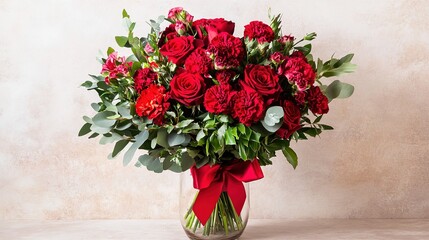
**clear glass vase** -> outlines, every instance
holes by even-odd
[[[237,213],[227,192],[222,192],[211,214],[209,219],[205,225],[202,224],[196,216],[192,209],[194,203],[199,191],[193,187],[193,180],[189,171],[180,174],[180,217],[182,226],[188,237],[194,240],[229,240],[238,239],[243,232],[247,224],[249,213],[249,183],[243,183],[246,194],[246,200],[240,214]]]

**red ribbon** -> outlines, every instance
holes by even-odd
[[[193,211],[202,224],[205,225],[214,209],[219,198],[222,192],[227,192],[238,215],[240,214],[246,199],[246,194],[244,186],[242,182],[248,182],[264,178],[263,173],[258,161],[256,159],[252,161],[246,161],[238,160],[229,165],[205,165],[200,168],[193,166],[191,169],[191,173],[193,177],[193,182],[194,188],[200,190],[193,206]]]

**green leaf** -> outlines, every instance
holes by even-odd
[[[123,9],[122,13],[122,17],[125,18],[130,18],[130,17],[125,9]]]
[[[128,119],[132,119],[132,117],[130,113],[130,109],[124,106],[120,105],[118,106],[117,107],[118,112],[123,118]]]
[[[156,173],[162,173],[163,169],[163,165],[160,161],[160,158],[154,158],[156,159],[149,163],[149,165],[147,167],[148,170],[151,171],[155,172]]]
[[[78,134],[78,136],[83,136],[89,133],[90,131],[91,133],[91,128],[90,130],[91,124],[89,123],[85,123],[80,130]]]
[[[203,129],[201,129],[198,133],[196,137],[196,139],[198,142],[205,137],[205,134]]]
[[[98,133],[94,133],[92,134],[88,137],[89,139],[97,137],[99,134]]]
[[[342,83],[342,86],[341,91],[337,98],[347,98],[351,96],[354,92],[354,86],[351,85],[346,83]]]
[[[273,106],[269,108],[268,108],[265,114],[265,117],[263,121],[268,126],[272,127],[276,124],[280,122],[284,115],[284,111],[282,107],[278,106]]]
[[[132,124],[132,122],[128,121],[120,121],[115,128],[116,129],[120,131],[122,131],[128,129]]]
[[[107,50],[107,54],[108,56],[114,52],[116,51],[112,48],[110,46]]]
[[[235,137],[234,137],[232,132],[232,128],[228,128],[225,133],[225,144],[228,145],[236,145]]]
[[[279,128],[280,129],[283,123],[283,122],[276,123],[274,126],[270,126],[268,125],[263,121],[261,121],[262,126],[268,131],[272,133],[276,132]]]
[[[85,82],[80,85],[87,88],[88,88],[92,87],[93,83],[90,81],[85,81]]]
[[[180,164],[183,172],[184,171],[185,171],[189,169],[195,162],[193,158],[191,158],[187,152],[183,152],[185,153],[182,153],[180,160],[181,160],[181,164]]]
[[[123,47],[127,44],[128,40],[128,37],[122,36],[116,36],[115,39],[118,45],[118,46]]]
[[[175,146],[180,145],[184,143],[185,143],[187,135],[182,134],[178,134],[175,132],[171,132],[167,137],[168,145],[171,146]]]
[[[100,109],[100,105],[97,103],[92,103],[91,106],[97,113]]]
[[[246,153],[246,149],[247,147],[242,144],[237,145],[239,146],[239,155],[242,160],[248,160],[247,154]]]
[[[111,128],[106,128],[95,125],[91,125],[90,130],[91,128],[91,132],[92,131],[99,134],[105,134],[110,132]]]
[[[149,135],[148,131],[143,131],[136,135],[135,137],[135,141],[127,151],[124,156],[123,163],[124,166],[128,165],[131,161],[137,149],[148,139]]]
[[[298,158],[295,152],[290,147],[286,147],[282,149],[282,151],[288,162],[292,165],[295,170],[298,164]]]
[[[112,155],[113,158],[117,156],[125,147],[129,142],[129,140],[121,140],[117,142],[116,143],[113,150]]]
[[[335,129],[331,126],[323,124],[319,124],[320,127],[324,130],[332,130]]]
[[[244,134],[246,133],[246,129],[245,125],[240,123],[238,126],[239,133],[240,131],[243,135]]]
[[[340,80],[335,80],[327,87],[324,93],[328,99],[330,101],[331,101],[336,98],[346,98],[352,95],[354,91],[354,87],[352,85],[345,83],[338,81]]]
[[[169,148],[170,146],[168,144],[167,137],[168,135],[166,129],[162,128],[158,130],[157,135],[157,144],[165,148]]]
[[[195,120],[191,119],[186,119],[188,120],[184,120],[180,122],[177,124],[177,128],[183,128],[187,126]]]
[[[123,137],[120,135],[116,133],[112,132],[113,133],[106,134],[102,136],[99,142],[101,145],[105,145],[106,144],[115,142],[122,139]]]
[[[226,132],[227,128],[227,124],[223,124],[219,129],[218,128],[217,135],[219,142],[222,142]]]
[[[107,118],[116,115],[116,113],[108,111],[105,111],[103,112],[98,113],[92,118],[93,124],[103,128],[109,128],[115,124],[116,120],[109,119]]]

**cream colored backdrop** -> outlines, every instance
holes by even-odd
[[[355,74],[341,78],[355,85],[356,89],[353,98],[332,103],[330,112],[324,120],[335,127],[335,131],[325,133],[319,138],[294,145],[300,159],[298,168],[294,171],[282,156],[274,160],[274,165],[264,168],[266,178],[252,184],[251,202],[251,216],[255,218],[429,218],[429,24],[429,1],[393,0],[346,1],[342,0],[316,1],[258,1],[254,0],[178,1],[112,1],[62,0],[24,1],[0,0],[0,119],[1,133],[0,156],[0,219],[82,219],[105,218],[177,218],[179,179],[177,174],[170,173],[159,175],[130,166],[122,167],[121,159],[111,160],[105,159],[113,146],[99,146],[97,141],[76,137],[82,122],[81,115],[93,114],[89,104],[97,98],[77,86],[88,78],[87,73],[98,73],[102,67],[94,60],[99,51],[115,45],[113,36],[124,34],[125,30],[121,24],[121,10],[126,7],[133,20],[138,21],[137,32],[143,35],[148,29],[144,21],[167,13],[170,7],[182,5],[197,18],[225,17],[236,22],[236,35],[242,35],[244,24],[255,19],[267,21],[267,11],[270,6],[274,13],[283,13],[283,31],[299,37],[315,30],[319,36],[314,42],[314,54],[326,60],[334,51],[338,57],[351,51],[356,54],[355,61],[359,67]]]

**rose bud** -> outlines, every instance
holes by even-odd
[[[154,52],[154,49],[149,45],[151,44],[147,43],[144,48],[144,50],[148,55]]]
[[[186,31],[186,27],[184,23],[180,21],[177,21],[175,24],[175,29],[177,33],[181,36],[185,35]]]
[[[318,35],[314,32],[312,33],[307,34],[304,38],[304,40],[310,41],[314,39],[316,39],[314,38]]]

